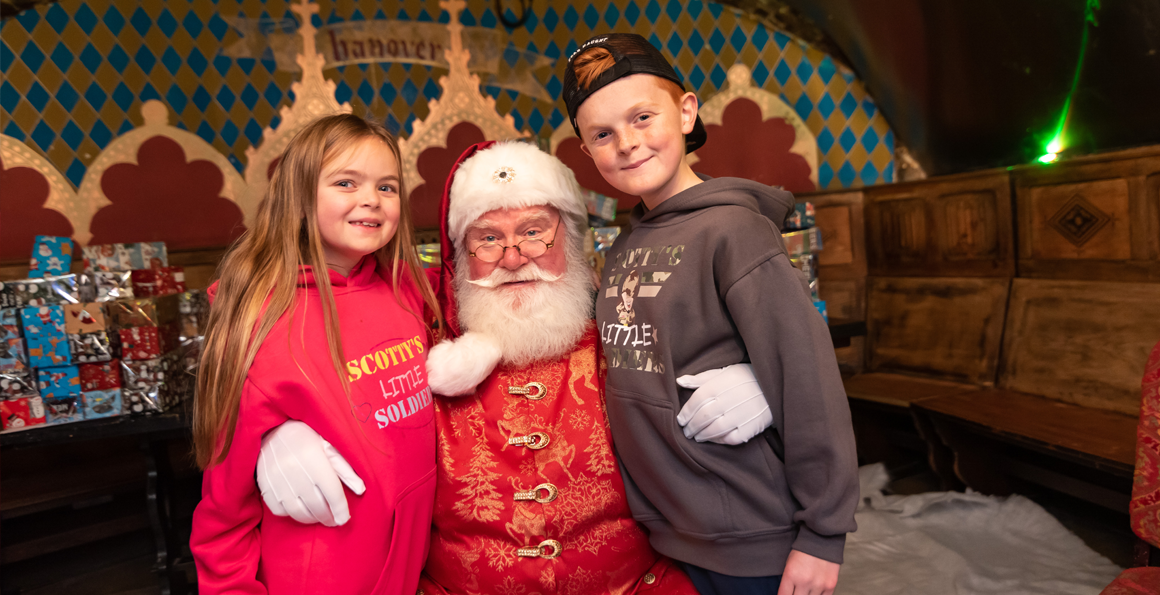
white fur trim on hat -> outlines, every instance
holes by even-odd
[[[431,348],[427,356],[426,362],[429,388],[436,394],[446,396],[460,396],[470,394],[491,373],[502,357],[500,346],[486,336],[479,333],[468,332],[454,340],[444,341]]]
[[[527,142],[506,141],[477,152],[461,163],[454,176],[449,195],[448,218],[448,230],[457,249],[461,249],[464,234],[470,224],[487,212],[498,209],[514,209],[542,205],[553,206],[576,223],[586,220],[587,208],[573,173],[564,163]]]

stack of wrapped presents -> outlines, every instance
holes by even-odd
[[[4,431],[122,415],[136,415],[168,411],[192,395],[201,338],[209,305],[202,291],[186,291],[182,268],[169,266],[166,248],[162,242],[85,246],[83,274],[70,273],[73,252],[70,238],[37,236],[28,279],[0,283],[0,407]]]
[[[795,267],[799,268],[808,278],[811,296],[815,306],[824,318],[828,319],[824,302],[820,298],[818,293],[817,256],[823,246],[821,230],[815,225],[815,209],[811,202],[795,204],[795,209],[786,220],[782,236],[789,256]]]

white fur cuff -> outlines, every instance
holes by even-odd
[[[429,386],[435,394],[447,396],[461,396],[470,394],[491,373],[502,357],[502,352],[498,344],[486,336],[479,333],[467,332],[456,340],[440,342],[429,351],[426,361]]]

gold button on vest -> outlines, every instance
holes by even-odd
[[[559,541],[552,539],[548,539],[535,546],[519,548],[516,554],[521,557],[538,557],[546,559],[553,559],[560,555],[562,549],[562,545]]]
[[[543,504],[551,502],[557,498],[558,494],[558,489],[553,485],[549,483],[543,483],[528,491],[518,492],[514,495],[514,500],[519,501],[534,501]],[[539,493],[546,490],[547,495],[541,497]]]
[[[524,396],[529,400],[540,400],[547,396],[547,388],[543,383],[537,382],[530,382],[521,387],[519,386],[508,386],[508,394]]]
[[[643,576],[643,582],[648,585],[652,585],[657,579],[656,575],[650,572]]]
[[[538,450],[548,446],[550,439],[547,433],[540,431],[524,436],[509,438],[508,444],[515,446],[525,446],[533,450]]]

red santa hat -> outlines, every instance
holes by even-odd
[[[443,194],[441,208],[441,244],[442,264],[436,291],[447,326],[444,335],[447,339],[428,352],[427,364],[429,385],[438,394],[453,396],[469,394],[494,368],[503,356],[499,348],[491,339],[478,333],[463,333],[459,325],[454,289],[456,250],[463,250],[463,239],[468,226],[484,214],[493,210],[545,205],[555,207],[565,220],[566,233],[576,233],[587,224],[587,209],[573,172],[558,159],[527,143],[486,141],[469,147],[452,166]]]
[[[454,271],[456,250],[462,249],[464,236],[468,226],[485,213],[498,209],[514,209],[543,205],[555,207],[574,229],[567,233],[574,233],[587,224],[587,207],[573,173],[564,163],[529,143],[517,141],[486,141],[469,147],[452,166],[443,194],[441,208],[441,241],[442,267],[438,295],[449,327],[447,336],[454,337],[460,335],[454,297]]]

